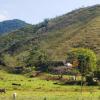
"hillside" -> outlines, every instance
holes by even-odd
[[[2,35],[2,34],[11,32],[17,29],[19,29],[27,25],[29,25],[25,22],[17,19],[12,19],[14,20],[8,20],[1,22],[0,23],[0,35]]]
[[[7,60],[10,58],[12,59],[12,58],[16,59],[16,60],[12,62],[17,62],[14,66],[18,65],[18,63],[23,64],[21,65],[26,65],[26,60],[30,58],[30,52],[37,50],[42,50],[46,52],[50,57],[52,60],[64,60],[66,57],[67,51],[73,48],[83,47],[92,49],[97,55],[98,59],[100,59],[99,57],[100,55],[100,5],[95,5],[95,6],[83,8],[78,9],[71,12],[62,16],[57,17],[53,19],[47,19],[40,23],[36,25],[26,27],[15,31],[5,36],[0,37],[0,48],[1,56],[3,56],[3,61],[7,63],[11,61]],[[34,55],[33,58],[36,58],[37,55]]]

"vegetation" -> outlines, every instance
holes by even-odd
[[[97,82],[94,82],[93,79],[94,75],[93,77],[94,73],[94,71],[98,70],[97,69],[96,65],[97,67],[96,63],[97,65],[96,57],[95,53],[91,50],[82,48],[76,48],[78,49],[74,49],[69,52],[67,56],[68,56],[67,59],[69,61],[73,64],[73,68],[77,68],[75,69],[79,70],[80,74],[81,72],[82,77],[82,81],[83,81],[83,77],[87,78],[86,79],[87,85],[90,85],[97,84]]]
[[[91,7],[83,8],[76,10],[64,15],[53,19],[45,20],[43,22],[36,25],[30,25],[21,29],[15,31],[5,36],[1,36],[0,39],[0,51],[3,55],[6,53],[11,55],[11,57],[13,56],[17,58],[15,59],[21,59],[18,61],[24,64],[22,65],[27,65],[25,62],[27,62],[25,58],[25,61],[22,60],[24,60],[22,56],[23,55],[27,55],[28,59],[30,57],[29,55],[31,51],[31,50],[35,50],[33,48],[37,46],[38,48],[38,50],[42,50],[44,52],[48,55],[51,55],[48,57],[54,61],[61,61],[65,59],[66,59],[66,57],[67,51],[68,51],[72,48],[80,48],[78,47],[88,48],[94,51],[97,55],[97,60],[99,60],[100,51],[99,47],[100,43],[100,38],[99,34],[100,32],[99,28],[100,24],[99,18],[100,20],[100,6],[98,5],[95,6]],[[36,55],[35,55],[33,59],[36,58]]]
[[[88,86],[84,86],[83,91],[83,96],[82,94],[80,95],[81,88],[80,90],[81,74],[83,77],[83,73],[86,75],[91,72],[93,72],[97,80],[96,81],[100,83],[99,75],[100,65],[99,60],[100,62],[100,9],[100,5],[96,5],[92,7],[81,8],[73,11],[69,13],[62,16],[57,17],[53,19],[47,19],[40,23],[36,25],[29,25],[20,29],[7,34],[2,36],[0,36],[0,71],[0,88],[5,88],[8,92],[4,95],[6,96],[2,95],[0,97],[5,100],[9,98],[12,99],[11,95],[14,91],[18,93],[18,99],[20,100],[25,99],[23,100],[27,99],[31,100],[35,98],[35,100],[42,99],[46,100],[46,98],[52,100],[62,100],[66,99],[73,100],[73,98],[77,100],[82,96],[86,99],[90,99],[93,98],[93,100],[99,100],[100,98],[99,91],[100,93],[100,87],[98,86],[93,86],[92,88]],[[73,66],[75,67],[78,66],[78,70],[74,69],[70,71],[72,72],[66,73],[66,68],[63,63],[64,62],[62,61],[66,59],[66,56],[70,58],[66,60],[72,61],[71,62],[71,64],[74,58]],[[70,74],[73,73],[78,73],[79,70],[78,79],[74,80],[73,79],[73,74]],[[94,77],[89,76],[85,79],[92,81]],[[98,94],[93,97],[91,96],[94,94]],[[71,51],[69,51],[73,48],[77,48]],[[6,72],[14,72],[13,74],[9,73]],[[89,49],[84,49],[87,48]],[[97,55],[97,60],[96,58]]]
[[[3,100],[8,100],[12,99],[12,96],[16,91],[17,95],[17,100],[28,100],[28,99],[32,100],[36,99],[34,100],[43,100],[46,96],[47,100],[62,100],[60,99],[64,100],[68,99],[69,100],[74,100],[72,99],[76,100],[78,99],[80,100],[83,96],[83,99],[88,100],[88,99],[90,100],[91,98],[95,100],[99,100],[100,98],[100,93],[99,86],[95,87],[91,87],[90,85],[90,87],[84,86],[83,91],[84,89],[83,95],[81,95],[80,90],[80,86],[75,86],[77,85],[71,86],[67,85],[53,84],[58,81],[49,81],[41,79],[45,75],[40,75],[42,76],[40,79],[40,77],[29,78],[21,75],[11,74],[8,73],[2,70],[0,70],[0,88],[5,88],[6,90],[6,94],[0,94],[0,99]],[[14,85],[12,85],[12,83],[21,84],[20,86]]]
[[[28,25],[28,24],[23,21],[16,19],[12,20],[9,20],[1,22],[0,23],[0,35],[11,32],[15,30],[19,29]]]
[[[96,56],[94,52],[88,49],[80,48],[76,48],[78,49],[74,49],[69,52],[67,56],[69,56],[67,58],[68,62],[70,59],[70,62],[73,62],[71,63],[75,66],[73,67],[78,67],[78,68],[80,72],[80,73],[84,75],[85,73],[85,75],[90,73],[96,71],[96,68],[97,64],[96,66],[97,61],[96,60]]]

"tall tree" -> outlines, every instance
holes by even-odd
[[[73,62],[77,61],[78,64],[75,65],[78,65],[73,67],[78,67],[79,70],[82,75],[85,74],[85,75],[96,70],[96,65],[97,61],[96,60],[96,56],[94,52],[92,50],[83,48],[77,48],[75,49],[74,49],[68,52],[70,53],[67,54],[67,58],[73,65]]]

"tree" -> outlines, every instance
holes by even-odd
[[[68,53],[67,57],[68,55],[67,59],[73,63],[73,61],[76,61],[78,63],[75,65],[78,65],[73,67],[77,67],[79,70],[81,74],[81,94],[82,94],[83,80],[85,75],[85,78],[87,74],[91,74],[92,79],[93,77],[91,73],[93,73],[96,69],[96,65],[97,61],[96,60],[96,56],[94,52],[92,50],[83,48],[77,48],[72,50]]]
[[[82,75],[85,75],[96,70],[96,65],[97,61],[96,60],[96,56],[94,52],[92,50],[83,48],[78,48],[74,49],[68,52],[67,56],[67,60],[69,61],[74,65],[73,63],[75,63],[75,60],[77,64],[75,65],[78,65],[73,67],[77,67]]]
[[[17,59],[15,58],[17,57],[12,56],[9,54],[3,54],[2,56],[3,58],[2,59],[5,65],[12,68],[18,66],[19,63]]]
[[[48,68],[49,57],[47,56],[49,55],[45,54],[47,53],[41,50],[39,51],[37,51],[37,55],[35,64],[36,68],[42,71],[46,71]]]
[[[44,21],[38,24],[38,27],[41,28],[46,27],[47,28],[49,20],[50,19],[44,19]]]
[[[31,66],[35,66],[36,70],[47,71],[48,69],[48,63],[50,60],[50,58],[46,52],[42,50],[35,48],[36,49],[32,50],[27,61],[27,63]]]

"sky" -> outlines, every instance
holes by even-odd
[[[85,7],[94,5],[99,4],[100,4],[100,0],[0,0],[0,22],[5,20],[18,19],[25,21],[29,23],[35,24],[40,22],[47,18],[53,18],[57,16],[65,14],[75,9],[77,9],[81,7]]]

